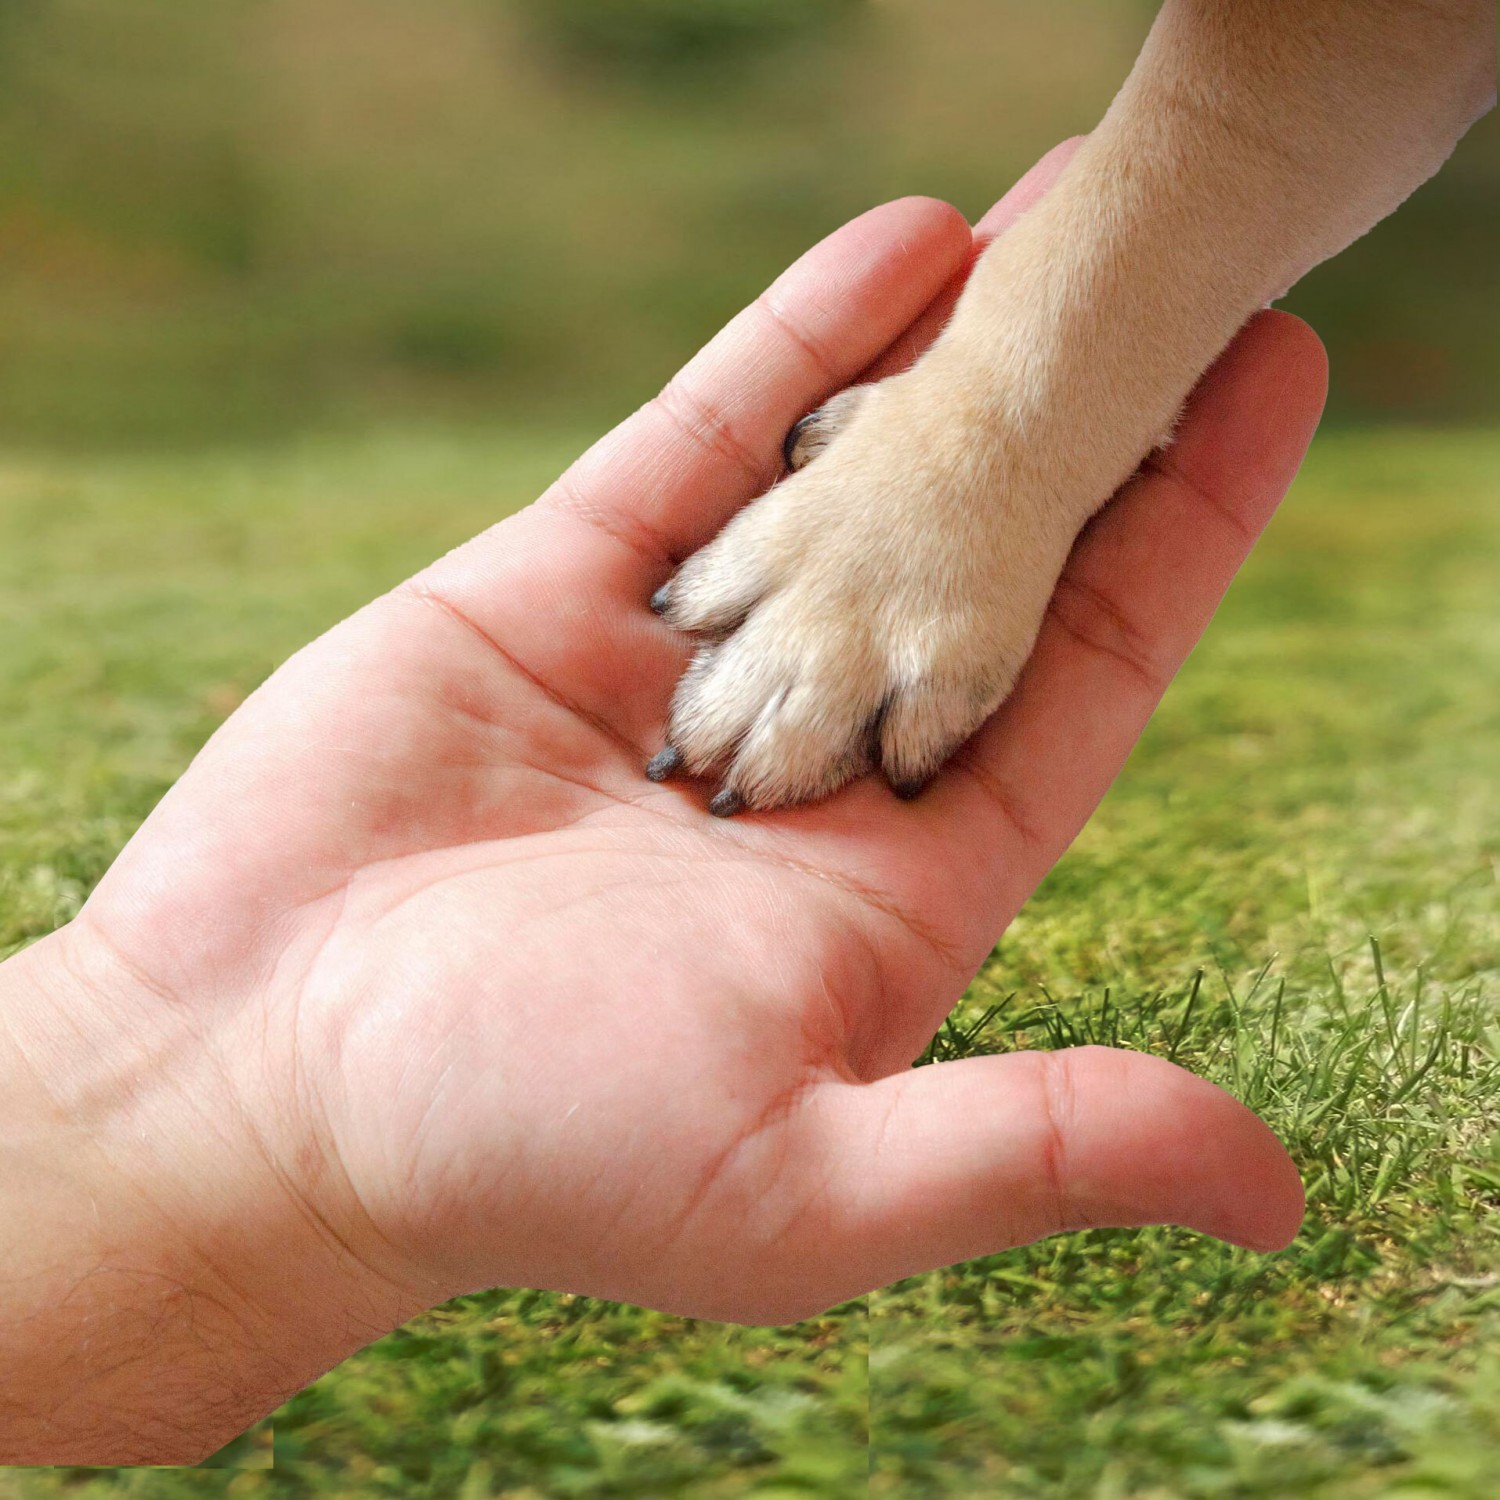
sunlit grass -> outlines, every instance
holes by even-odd
[[[1267,1259],[1170,1230],[1077,1234],[914,1279],[792,1330],[735,1330],[574,1298],[507,1290],[458,1300],[356,1356],[276,1414],[276,1469],[235,1474],[234,1495],[855,1495],[1249,1497],[1492,1496],[1500,1460],[1500,915],[1499,435],[1343,433],[1321,438],[1303,479],[1096,819],[1010,931],[931,1050],[933,1058],[1098,1041],[1165,1054],[1225,1085],[1271,1120],[1300,1162],[1309,1188],[1309,1219],[1293,1250]],[[286,654],[352,607],[533,495],[582,443],[579,437],[430,432],[177,459],[0,462],[0,953],[63,921],[207,733]],[[197,1493],[202,1475],[0,1475],[0,1494]]]

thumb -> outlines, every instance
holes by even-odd
[[[853,1291],[879,1286],[906,1275],[1030,1242],[1067,1229],[1171,1223],[1260,1250],[1284,1249],[1299,1229],[1305,1200],[1297,1169],[1269,1126],[1223,1090],[1158,1057],[1095,1046],[965,1060],[906,1071],[875,1083],[830,1085],[817,1114],[833,1192],[817,1249],[825,1268]]]

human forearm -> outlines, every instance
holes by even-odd
[[[189,1463],[199,1461],[333,1364],[416,1311],[421,1302],[372,1271],[297,1189],[259,1131],[247,1129],[231,1077],[209,1039],[179,1018],[160,1018],[161,999],[135,991],[96,946],[65,930],[0,966],[0,1464]]]

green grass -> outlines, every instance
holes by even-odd
[[[1499,434],[1330,434],[1098,816],[1003,941],[931,1051],[936,1057],[1098,1040],[1165,1053],[1227,1085],[1274,1123],[1301,1162],[1311,1195],[1307,1226],[1291,1252],[1264,1259],[1174,1231],[1092,1231],[916,1278],[794,1329],[738,1330],[562,1296],[504,1290],[451,1303],[354,1357],[276,1414],[272,1472],[265,1429],[222,1458],[234,1476],[158,1471],[0,1474],[0,1496],[91,1494],[646,1496],[1278,1497],[1491,1496],[1500,1466],[1500,790]],[[578,446],[578,438],[430,433],[176,459],[0,462],[0,953],[63,921],[217,720],[290,650],[363,599],[535,493]]]

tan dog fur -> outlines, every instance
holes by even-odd
[[[1050,193],[982,255],[946,330],[909,371],[838,396],[793,435],[793,474],[743,511],[652,601],[672,625],[708,636],[675,694],[665,751],[650,773],[724,771],[716,812],[771,808],[825,795],[878,762],[899,793],[913,793],[1011,691],[1078,530],[1164,437],[1195,381],[1252,313],[1375,224],[1439,168],[1467,127],[1494,101],[1495,18],[1490,0],[1166,0],[1132,74]]]

